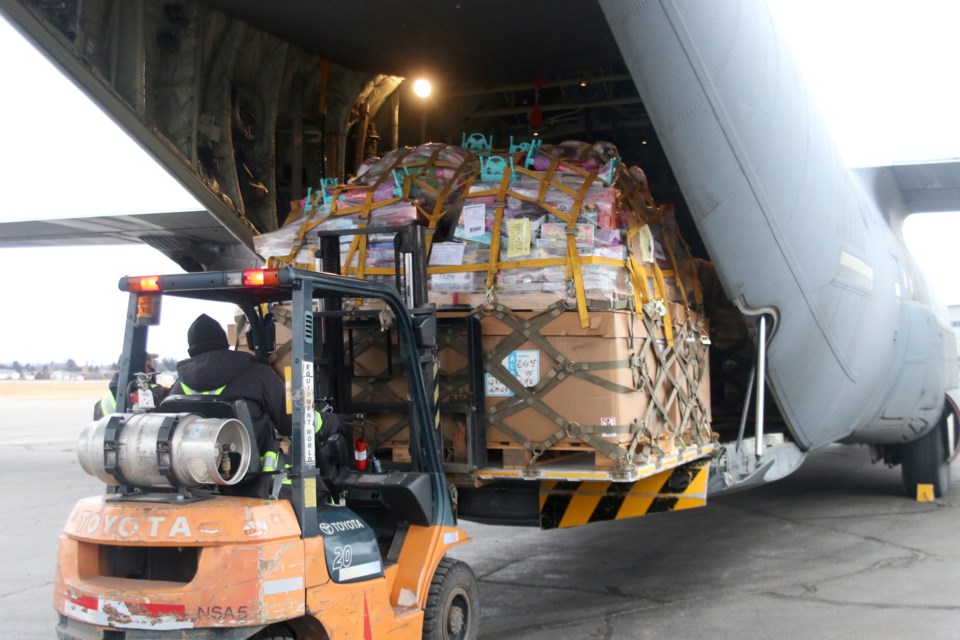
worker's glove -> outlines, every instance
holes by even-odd
[[[321,436],[326,439],[337,433],[342,433],[346,436],[351,436],[351,428],[356,416],[361,414],[344,414],[329,412],[321,412],[322,422],[322,427],[320,431]]]

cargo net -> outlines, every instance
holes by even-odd
[[[680,235],[672,207],[655,203],[641,169],[623,166],[613,145],[570,142],[557,145],[517,143],[497,152],[489,138],[475,133],[458,146],[433,143],[395,151],[366,163],[350,185],[326,184],[295,206],[294,219],[279,230],[256,238],[256,249],[271,265],[316,269],[317,231],[418,224],[428,227],[430,301],[481,320],[486,388],[469,386],[465,335],[445,337],[439,353],[441,426],[447,463],[464,451],[469,430],[483,427],[488,451],[501,450],[504,467],[548,464],[560,451],[596,451],[596,466],[626,469],[711,441],[707,325],[699,313],[703,299],[691,253]],[[374,444],[402,457],[409,441],[410,418],[403,365],[392,342],[373,329],[369,335],[352,334],[353,398],[366,409],[375,428]],[[360,278],[393,281],[395,260],[392,234],[342,235],[340,242],[342,272]],[[484,406],[483,424],[465,428],[463,417],[449,407]],[[376,305],[370,301],[344,301],[347,309]]]
[[[436,232],[439,222],[456,218],[466,189],[476,175],[477,157],[462,148],[431,142],[414,149],[404,148],[396,150],[379,159],[368,160],[361,166],[359,177],[351,184],[323,183],[315,193],[311,188],[306,199],[294,203],[291,215],[294,219],[275,232],[260,235],[254,239],[256,251],[266,260],[268,266],[292,266],[316,270],[316,253],[319,248],[317,232],[403,225],[425,220],[429,229]],[[395,274],[393,234],[345,235],[340,237],[341,273],[361,278],[384,279]]]
[[[615,148],[607,143],[566,142],[558,145],[512,142],[507,150],[492,151],[492,141],[477,134],[465,138],[461,147],[434,143],[394,151],[379,159],[367,161],[351,185],[326,184],[293,207],[295,219],[276,231],[255,238],[256,251],[271,265],[316,269],[317,231],[402,225],[417,221],[428,228],[430,296],[438,306],[500,304],[516,310],[542,309],[560,300],[579,313],[582,326],[588,326],[589,309],[630,309],[663,315],[670,313],[668,303],[701,304],[702,298],[691,253],[678,232],[672,206],[658,206],[651,197],[643,171],[636,167],[624,168]],[[342,272],[356,277],[391,281],[394,270],[393,235],[342,235],[340,247]],[[666,322],[668,344],[673,342],[671,322]]]
[[[614,321],[596,333],[570,336],[565,329],[551,331],[552,324],[568,315],[559,304],[528,318],[495,304],[491,315],[510,332],[484,352],[487,391],[500,385],[498,401],[487,404],[487,441],[507,447],[520,444],[528,457],[520,462],[533,466],[550,450],[586,447],[599,453],[596,466],[630,469],[711,441],[709,406],[709,369],[705,329],[699,316],[677,309],[674,318],[675,347],[667,347],[662,316],[644,316],[640,323],[635,315],[608,311]],[[524,353],[536,354],[541,363],[520,364]],[[592,359],[591,354],[604,354],[605,360]],[[496,432],[507,436],[499,444]]]
[[[468,429],[459,406],[469,406],[478,400],[485,406],[485,440],[490,460],[500,459],[505,467],[531,468],[588,452],[595,454],[593,467],[601,469],[630,470],[711,442],[707,327],[701,317],[674,304],[673,312],[675,347],[666,346],[662,315],[640,317],[628,311],[604,311],[592,313],[593,328],[579,329],[578,315],[557,302],[541,312],[517,312],[497,303],[473,312],[483,331],[483,390],[472,388],[467,335],[465,329],[449,328],[439,331],[438,348],[442,443],[445,463],[463,463]],[[363,404],[373,429],[372,447],[405,456],[409,437],[410,415],[394,408],[406,400],[406,381],[393,338],[373,328],[351,332],[347,347],[353,363],[353,401]]]

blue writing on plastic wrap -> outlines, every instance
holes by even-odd
[[[537,385],[540,380],[540,350],[518,350],[512,352],[502,360],[502,364],[522,386],[529,388]],[[494,375],[487,373],[485,377],[485,395],[489,397],[504,396],[511,396],[516,395],[510,388]]]

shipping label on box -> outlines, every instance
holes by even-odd
[[[541,238],[548,241],[551,245],[561,247],[566,247],[566,238],[567,228],[565,224],[555,223],[544,223],[541,228]],[[576,225],[576,237],[575,241],[578,248],[591,248],[595,245],[596,227],[594,224],[586,223],[581,223]]]
[[[535,387],[540,381],[540,350],[515,350],[502,360],[502,365],[525,387]],[[485,376],[485,396],[513,396],[514,392],[510,389],[500,380],[488,372]]]
[[[486,207],[482,204],[469,204],[463,206],[461,218],[463,226],[465,238],[473,239],[482,236],[486,233]]]
[[[430,290],[437,292],[452,292],[473,291],[475,283],[475,272],[465,272],[463,273],[455,273],[433,274],[429,276]]]
[[[432,245],[429,262],[430,266],[458,266],[463,264],[466,244],[453,242],[443,243],[437,242]],[[391,251],[391,260],[393,256]]]

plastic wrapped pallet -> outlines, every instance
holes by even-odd
[[[316,268],[315,252],[320,248],[317,232],[325,230],[346,230],[370,227],[410,224],[418,220],[416,202],[411,200],[406,192],[390,187],[390,195],[377,184],[366,186],[333,184],[323,187],[300,203],[297,212],[303,213],[277,230],[254,238],[255,251],[271,266],[293,266],[312,270]],[[344,272],[363,277],[367,267],[367,242],[383,242],[383,239],[374,234],[369,236],[363,235],[341,235],[341,261],[345,267]]]
[[[589,258],[617,256],[620,262],[611,266],[623,268],[622,239],[616,227],[614,190],[597,178],[596,168],[611,165],[611,159],[599,155],[593,147],[570,144],[562,147],[543,148],[536,154],[522,151],[498,155],[493,153],[481,157],[481,178],[471,183],[453,238],[468,243],[490,245],[490,259],[485,265],[471,264],[460,270],[454,265],[431,269],[432,274],[465,271],[483,273],[483,285],[475,277],[469,282],[471,289],[457,292],[468,296],[462,302],[478,304],[487,296],[518,308],[542,308],[560,299],[584,297],[583,283],[590,285],[590,294],[609,301],[625,299],[629,294],[623,279],[592,266],[583,269],[570,263],[571,250],[566,240],[567,228],[577,229],[576,253]],[[433,288],[438,304],[448,302],[449,278],[437,278],[443,286]],[[522,168],[538,164],[547,167],[546,173]],[[489,169],[495,158],[501,174]],[[570,160],[571,155],[584,156],[587,160]]]
[[[640,169],[622,170],[613,145],[571,142],[477,156],[462,148],[434,143],[396,150],[367,165],[355,185],[333,185],[305,202],[307,215],[278,230],[255,239],[257,249],[272,265],[291,264],[311,269],[317,244],[313,230],[355,228],[378,224],[378,220],[402,221],[413,220],[404,202],[416,207],[416,217],[433,232],[428,240],[460,242],[465,248],[438,247],[444,256],[430,258],[430,289],[435,303],[479,305],[493,299],[515,309],[541,309],[561,299],[577,306],[583,326],[587,326],[589,309],[640,308],[651,301],[692,303],[696,274],[668,209],[655,206]],[[389,275],[394,267],[388,242],[362,236],[344,236],[342,257],[345,273],[359,277]]]
[[[316,229],[349,229],[416,219],[432,231],[428,270],[430,298],[440,307],[459,305],[458,316],[475,318],[482,330],[484,382],[473,389],[465,359],[464,336],[446,335],[439,350],[443,444],[447,463],[466,450],[463,407],[481,397],[488,454],[501,465],[533,467],[563,452],[595,452],[597,468],[627,469],[711,441],[707,322],[691,308],[702,301],[693,261],[679,233],[671,208],[655,204],[641,169],[620,167],[615,148],[605,144],[565,143],[476,153],[444,144],[398,150],[368,164],[355,185],[329,187],[314,203],[313,213],[274,233],[276,240],[261,240],[258,249],[276,244],[272,264],[289,264],[313,253],[307,237]],[[344,339],[352,351],[354,401],[365,404],[376,430],[373,443],[402,456],[407,443],[409,416],[395,408],[407,398],[403,365],[389,335],[372,328]],[[389,237],[347,235],[341,239],[341,255],[346,273],[367,279],[393,274],[393,255]]]
[[[478,161],[475,155],[460,147],[438,143],[426,143],[414,148],[401,148],[386,154],[380,161],[373,163],[367,171],[357,178],[357,184],[373,185],[391,182],[404,189],[416,203],[429,230],[438,230],[445,236],[459,214],[465,192],[477,174]]]
[[[255,238],[255,249],[271,266],[290,265],[311,269],[315,268],[314,255],[318,247],[317,231],[400,225],[420,220],[431,230],[447,233],[459,214],[464,193],[476,175],[477,158],[460,147],[436,143],[428,143],[415,148],[403,148],[392,151],[381,158],[365,162],[357,179],[348,185],[330,184],[310,193],[294,210],[306,212],[278,230]],[[392,249],[385,246],[392,238],[347,236],[341,238],[341,261],[345,273],[358,277],[390,275],[393,271]]]

